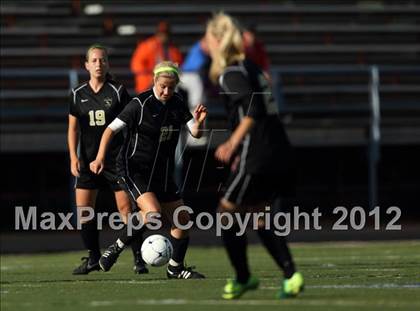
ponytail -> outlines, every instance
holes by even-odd
[[[223,13],[218,13],[208,22],[206,31],[215,37],[219,42],[219,46],[212,54],[212,61],[209,75],[212,82],[217,83],[218,78],[222,73],[226,67],[235,62],[243,60],[245,57],[241,31],[238,22],[230,16]]]

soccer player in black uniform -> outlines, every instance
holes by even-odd
[[[167,278],[185,279],[205,277],[201,274],[184,265],[184,260],[189,242],[188,231],[178,228],[172,219],[176,208],[184,205],[174,181],[174,157],[181,127],[186,124],[192,136],[199,138],[202,133],[202,126],[207,114],[206,108],[202,105],[197,105],[192,116],[187,105],[175,90],[179,80],[178,68],[174,63],[166,61],[158,64],[154,70],[154,84],[152,89],[141,93],[130,102],[104,132],[96,159],[89,165],[93,173],[100,173],[107,167],[104,163],[105,155],[114,135],[124,128],[128,129],[129,134],[124,144],[125,150],[122,159],[124,170],[120,182],[135,200],[141,210],[143,225],[149,220],[144,216],[151,212],[158,213],[162,212],[171,223],[170,238],[174,251],[167,268]],[[132,239],[143,230],[144,226],[139,230],[134,230],[132,237],[127,230],[105,251],[100,260],[100,266],[104,271],[108,271],[116,261],[123,248],[131,243]],[[189,222],[189,214],[184,211],[178,214],[178,223],[184,225]],[[135,226],[139,225],[139,219],[134,216],[133,221]]]
[[[131,210],[131,204],[129,196],[121,189],[117,182],[117,173],[116,158],[121,148],[123,138],[122,133],[113,141],[106,159],[107,167],[99,176],[92,173],[89,169],[89,163],[95,159],[103,131],[114,118],[123,110],[130,98],[124,86],[110,78],[107,52],[104,46],[96,44],[89,47],[87,52],[85,66],[90,76],[90,80],[72,89],[70,96],[70,104],[68,130],[68,143],[71,162],[71,172],[76,178],[75,192],[76,198],[76,204],[81,213],[86,212],[80,208],[87,207],[94,208],[98,189],[104,186],[109,186],[114,192],[118,209],[125,222]],[[81,265],[74,270],[72,274],[87,274],[92,271],[100,270],[98,261],[100,257],[99,234],[95,218],[81,225],[81,234],[84,245],[88,251],[88,257],[83,257]],[[135,264],[134,269],[135,273],[147,273],[147,269],[142,259],[140,251],[141,245],[141,237],[132,244]]]
[[[263,73],[256,65],[245,59],[240,30],[235,20],[224,14],[217,14],[208,23],[206,33],[212,60],[210,71],[210,79],[220,85],[228,114],[228,119],[232,132],[228,140],[216,148],[215,157],[222,162],[231,164],[231,174],[226,183],[224,197],[220,200],[219,209],[224,212],[235,212],[244,213],[248,211],[264,211],[265,206],[286,192],[290,174],[291,149],[275,103]],[[251,275],[248,267],[246,249],[247,245],[246,234],[238,236],[239,226],[235,224],[230,229],[224,230],[222,238],[231,262],[236,272],[236,279],[227,282],[222,296],[225,300],[239,298],[245,291],[258,288],[258,279]],[[273,229],[265,230],[263,222],[260,218],[258,233],[262,242],[284,273],[284,281],[279,293],[280,297],[296,296],[303,288],[303,276],[296,270],[285,239],[276,235]]]

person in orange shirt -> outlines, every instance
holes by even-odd
[[[183,59],[180,50],[170,42],[170,28],[168,22],[163,21],[158,24],[156,34],[138,44],[131,58],[131,70],[135,77],[135,89],[137,93],[143,92],[151,87],[153,82],[153,69],[158,62],[165,61],[171,61],[181,66]]]

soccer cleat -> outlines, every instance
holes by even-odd
[[[98,261],[91,260],[89,257],[82,257],[81,260],[82,260],[82,264],[73,270],[72,274],[75,275],[84,275],[88,274],[93,271],[99,271],[100,269]]]
[[[227,300],[236,299],[242,296],[245,292],[249,290],[253,290],[257,289],[259,285],[259,281],[256,277],[250,276],[248,280],[245,284],[239,282],[235,280],[228,280],[223,290],[222,298]]]
[[[99,260],[99,265],[102,270],[106,272],[110,270],[117,260],[120,254],[123,250],[123,248],[118,247],[117,243],[113,243],[115,244],[110,245],[107,249],[102,255]]]
[[[145,274],[149,273],[149,271],[146,266],[146,265],[141,256],[141,254],[140,252],[136,252],[136,253],[134,256],[134,265],[133,269],[135,274]]]
[[[299,272],[295,272],[292,276],[291,278],[287,279],[284,280],[281,288],[279,293],[278,294],[278,298],[281,298],[279,299],[294,297],[304,290],[304,280],[302,274]]]
[[[135,274],[145,274],[149,273],[149,271],[147,267],[143,264],[135,264],[133,268]]]
[[[167,270],[167,277],[170,279],[201,279],[205,278],[205,276],[197,271],[193,271],[194,267],[186,267],[183,265],[178,266],[174,266],[168,265]]]

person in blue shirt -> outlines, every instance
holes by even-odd
[[[187,92],[188,96],[188,104],[190,111],[193,111],[196,106],[205,102],[204,94],[205,92],[205,84],[204,77],[207,77],[208,73],[207,69],[210,62],[210,58],[208,54],[208,47],[205,39],[202,38],[194,44],[190,49],[181,68],[182,69],[181,82],[181,88]],[[193,139],[187,136],[187,145],[204,145],[206,142],[206,138],[204,135],[199,139]]]

